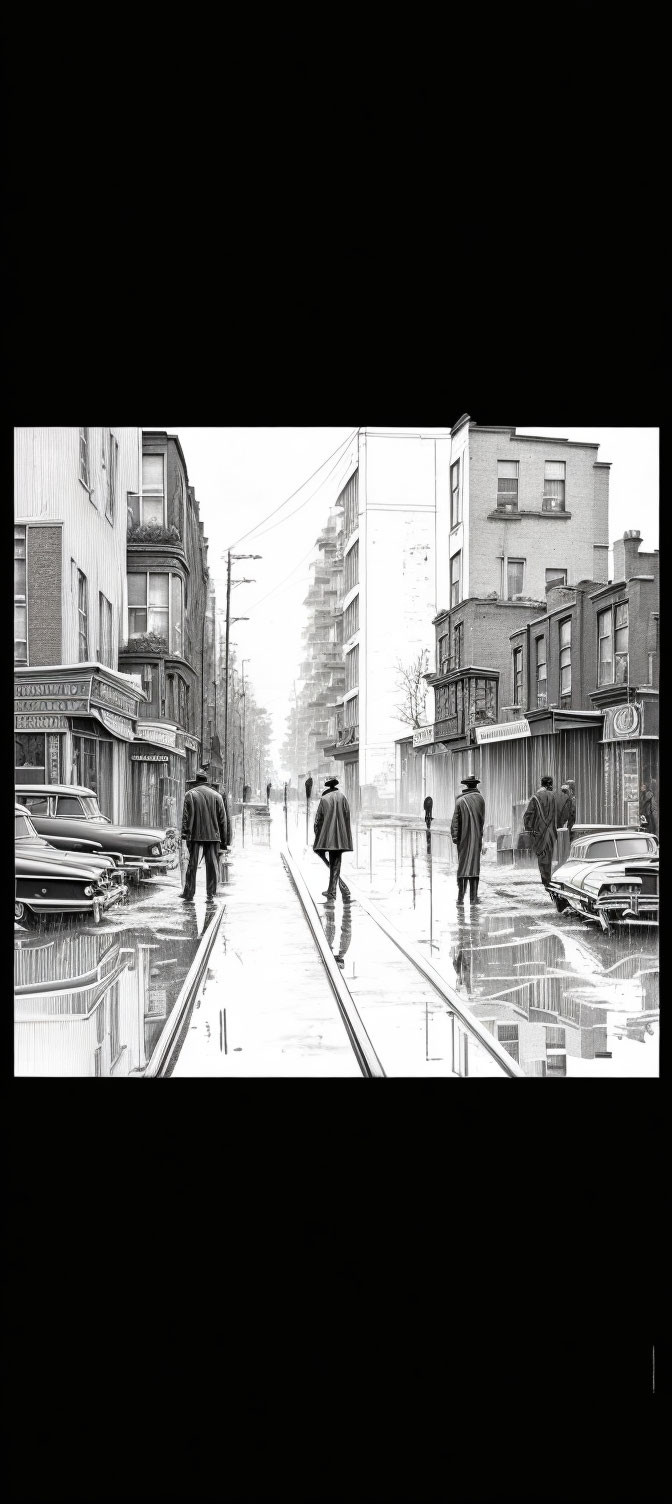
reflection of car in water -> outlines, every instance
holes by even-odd
[[[101,851],[82,853],[58,850],[39,835],[23,807],[17,803],[15,807],[15,920],[20,921],[32,915],[91,912],[97,924],[102,913],[125,897],[128,891],[123,881],[123,873],[115,864],[113,858]]]
[[[570,910],[599,923],[606,932],[612,925],[627,924],[657,925],[659,909],[658,874],[658,839],[655,835],[620,828],[580,838],[572,844],[568,860],[552,874],[549,891],[559,913]]]
[[[69,850],[87,850],[92,842],[113,854],[118,865],[138,876],[149,876],[152,872],[163,873],[178,866],[177,833],[174,828],[160,829],[115,825],[100,811],[96,794],[88,788],[68,785],[17,785],[16,799],[26,807],[37,831],[53,845]]]

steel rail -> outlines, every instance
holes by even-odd
[[[163,1076],[170,1062],[174,1048],[187,1012],[197,997],[219,929],[224,911],[224,903],[213,918],[202,936],[194,959],[183,984],[175,1004],[166,1021],[142,1076],[152,1078]]]
[[[286,870],[299,899],[329,980],[348,1036],[362,1073],[366,1078],[385,1077],[386,1073],[372,1043],[352,997],[337,966],[331,949],[326,940],[317,907],[287,843],[283,843],[280,852]]]
[[[375,922],[431,985],[456,1016],[466,1032],[477,1040],[509,1077],[524,1077],[525,1073],[512,1057],[469,1011],[457,992],[426,958],[415,943],[397,929],[370,900],[364,897],[355,885],[349,880],[350,890],[362,908]]]

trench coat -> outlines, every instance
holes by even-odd
[[[210,841],[225,848],[229,843],[229,824],[226,805],[222,795],[207,785],[201,784],[196,786],[185,795],[181,831],[181,839],[190,842],[205,843]]]
[[[537,857],[546,858],[550,864],[557,836],[557,811],[556,796],[553,791],[542,786],[532,797],[529,802],[523,818],[524,829],[531,833],[533,846]]]
[[[557,817],[556,824],[559,829],[566,823],[569,831],[571,832],[576,822],[576,801],[571,792],[563,793],[561,792],[558,798]]]
[[[458,795],[451,823],[451,835],[453,843],[457,845],[459,854],[457,876],[459,880],[479,876],[485,811],[485,802],[481,793],[474,789],[469,789]]]
[[[313,847],[314,851],[353,851],[349,806],[345,795],[339,790],[331,790],[322,794],[315,817],[314,826],[315,839]]]

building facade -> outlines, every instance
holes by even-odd
[[[16,783],[79,783],[95,790],[103,813],[116,822],[129,818],[127,781],[128,747],[133,740],[144,690],[118,670],[118,656],[126,615],[126,495],[139,489],[142,435],[138,428],[15,428],[14,563],[15,769]]]
[[[178,437],[163,431],[145,431],[142,436],[141,485],[127,496],[126,524],[127,619],[119,656],[120,668],[144,691],[136,737],[129,754],[130,804],[133,823],[176,827],[181,815],[186,783],[193,778],[205,746],[207,680],[210,672],[205,651],[209,587],[207,545],[194,488],[189,484],[186,461]]]

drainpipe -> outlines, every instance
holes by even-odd
[[[205,699],[205,639],[207,615],[207,596],[206,599],[206,607],[203,618],[202,641],[201,671],[201,766],[203,762],[204,752],[204,721]]]

